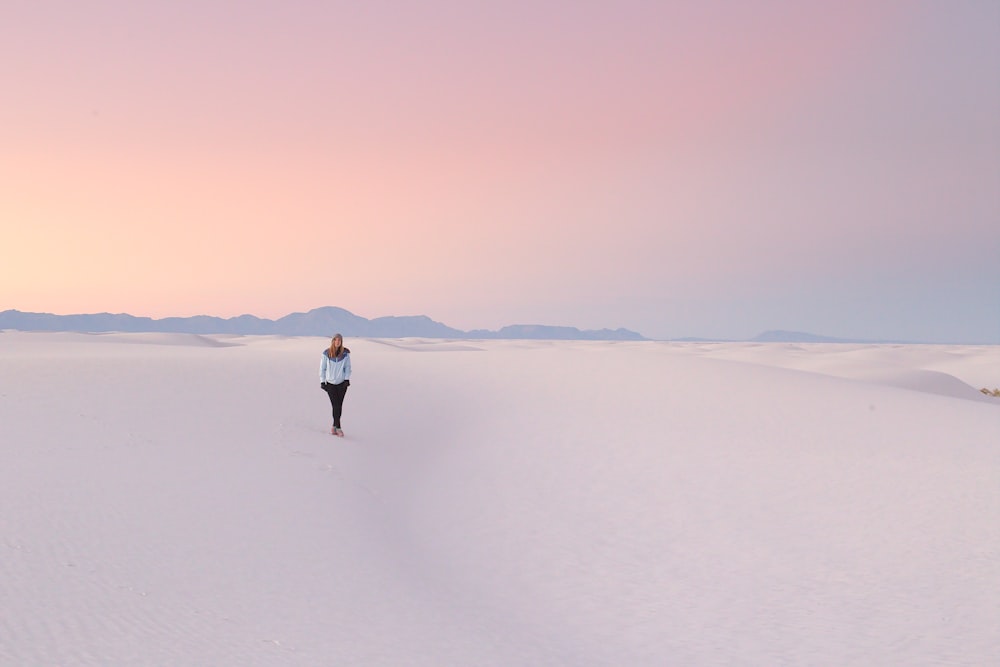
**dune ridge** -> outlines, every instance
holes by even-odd
[[[987,582],[1000,579],[1000,450],[1000,400],[963,394],[1000,368],[998,347],[510,341],[347,340],[356,369],[345,405],[345,440],[329,437],[328,403],[317,385],[318,359],[326,338],[106,334],[99,336],[9,332],[0,337],[0,516],[1,664],[489,665],[986,664],[996,655],[1000,609]]]

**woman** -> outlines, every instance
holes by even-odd
[[[321,388],[328,393],[332,408],[333,423],[331,434],[343,437],[344,433],[341,427],[342,406],[350,380],[351,371],[350,350],[344,347],[342,335],[338,332],[332,339],[330,347],[323,352],[320,369]]]

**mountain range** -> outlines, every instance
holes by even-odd
[[[804,332],[781,330],[768,330],[748,339],[733,339],[681,338],[671,339],[675,342],[701,342],[705,343],[720,342],[788,343],[830,343],[853,344],[918,344],[914,341],[894,339],[882,339],[840,338]]]
[[[112,313],[60,315],[9,310],[0,312],[0,330],[9,329],[27,331],[68,331],[93,333],[114,332],[147,332],[252,335],[326,336],[339,332],[346,336],[380,338],[509,339],[641,341],[650,340],[637,332],[622,328],[614,329],[586,330],[565,326],[531,325],[510,325],[494,331],[482,329],[465,331],[453,328],[424,316],[391,316],[368,319],[354,314],[343,308],[328,306],[301,313],[292,313],[276,320],[265,319],[250,315],[227,318],[208,316],[154,318]],[[674,342],[732,342],[902,344],[914,341],[838,338],[796,331],[770,330],[748,339],[674,338]]]
[[[415,337],[461,339],[547,339],[570,340],[648,340],[640,334],[626,329],[581,330],[574,327],[534,325],[518,325],[506,326],[497,331],[484,330],[462,331],[433,320],[426,316],[392,316],[366,319],[342,308],[329,306],[314,309],[304,313],[293,313],[276,320],[263,319],[252,315],[243,315],[227,319],[209,316],[177,317],[155,319],[124,314],[99,313],[94,314],[59,315],[8,310],[0,312],[0,330],[103,332],[156,332],[209,334],[329,336],[337,332],[354,337],[393,338]]]

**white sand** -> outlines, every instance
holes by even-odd
[[[0,665],[989,665],[1000,655],[1000,401],[976,390],[1000,385],[1000,348],[993,346],[918,346],[699,344],[500,341],[349,340],[355,372],[345,405],[346,440],[329,436],[329,405],[316,376],[324,339],[166,335],[1,333],[0,340]]]

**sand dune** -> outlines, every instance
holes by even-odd
[[[0,664],[373,665],[714,665],[718,664],[985,665],[998,655],[1000,559],[1000,402],[975,390],[1000,383],[998,347],[615,343],[519,341],[348,340],[356,367],[345,408],[346,440],[328,436],[328,404],[315,376],[324,339],[222,336],[4,333],[0,337]]]
[[[837,377],[857,379],[884,385],[996,404],[995,400],[982,394],[979,390],[985,387],[992,389],[1000,385],[1000,358],[994,346],[893,345],[814,344],[728,344],[702,345],[697,348],[701,355],[821,373]]]

